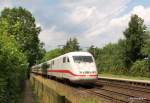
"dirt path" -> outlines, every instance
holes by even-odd
[[[28,79],[26,82],[25,90],[23,103],[34,103],[34,98],[33,100],[34,96],[33,98],[33,93],[30,85]]]

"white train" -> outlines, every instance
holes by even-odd
[[[86,52],[70,52],[55,58],[44,63],[37,65],[33,66],[32,68],[32,72],[35,73],[50,76],[56,77],[62,79],[67,79],[71,81],[71,82],[80,83],[92,83],[96,80],[98,76],[97,69],[95,63],[95,61],[93,57],[90,53]]]

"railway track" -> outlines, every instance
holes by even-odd
[[[95,86],[95,88],[89,89],[86,90],[88,94],[89,93],[94,94],[98,96],[102,97],[110,101],[106,102],[108,103],[150,103],[150,88],[149,83],[146,82],[132,81],[117,80],[113,79],[114,80],[107,78],[99,78],[96,83]]]
[[[120,81],[113,79],[114,80],[108,79],[99,78],[94,85],[94,87],[93,88],[88,86],[83,86],[75,84],[76,85],[71,84],[71,85],[63,81],[60,81],[56,80],[59,82],[69,86],[72,87],[79,92],[84,95],[85,93],[90,95],[95,96],[103,100],[103,102],[101,103],[150,103],[150,88],[149,84],[146,84],[146,82],[142,82],[145,84],[137,83],[130,83],[132,82],[131,80],[128,84],[127,81],[123,82],[123,80],[118,80]]]
[[[105,98],[103,99],[107,100],[107,103],[150,103],[150,100],[145,99],[147,98],[134,96],[132,94],[132,96],[128,94],[121,93],[116,91],[109,90],[101,88],[97,89],[99,88],[95,89],[91,89],[85,90],[87,93],[93,94],[100,97],[101,98]]]

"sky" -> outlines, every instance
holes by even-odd
[[[86,48],[92,45],[96,46],[97,47],[103,47],[109,43],[117,43],[118,40],[124,38],[123,33],[124,30],[128,27],[128,23],[130,19],[131,15],[136,14],[140,16],[140,17],[144,19],[144,22],[148,29],[150,28],[150,0],[0,0],[0,11],[1,11],[6,7],[12,8],[21,6],[21,7],[25,8],[30,11],[33,15],[35,17],[37,26],[41,26],[42,30],[39,35],[39,39],[46,45],[44,46],[46,50],[50,50],[56,48],[58,48],[58,45],[64,45],[69,38],[71,38],[76,37],[78,40],[81,47],[82,48]]]

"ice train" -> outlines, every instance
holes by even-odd
[[[92,83],[96,81],[98,77],[97,69],[96,66],[95,61],[92,55],[88,52],[70,52],[60,56],[53,59],[40,64],[36,65],[32,67],[32,73],[34,73],[49,76],[55,77],[61,79],[66,79],[72,82],[84,84],[85,83]]]

